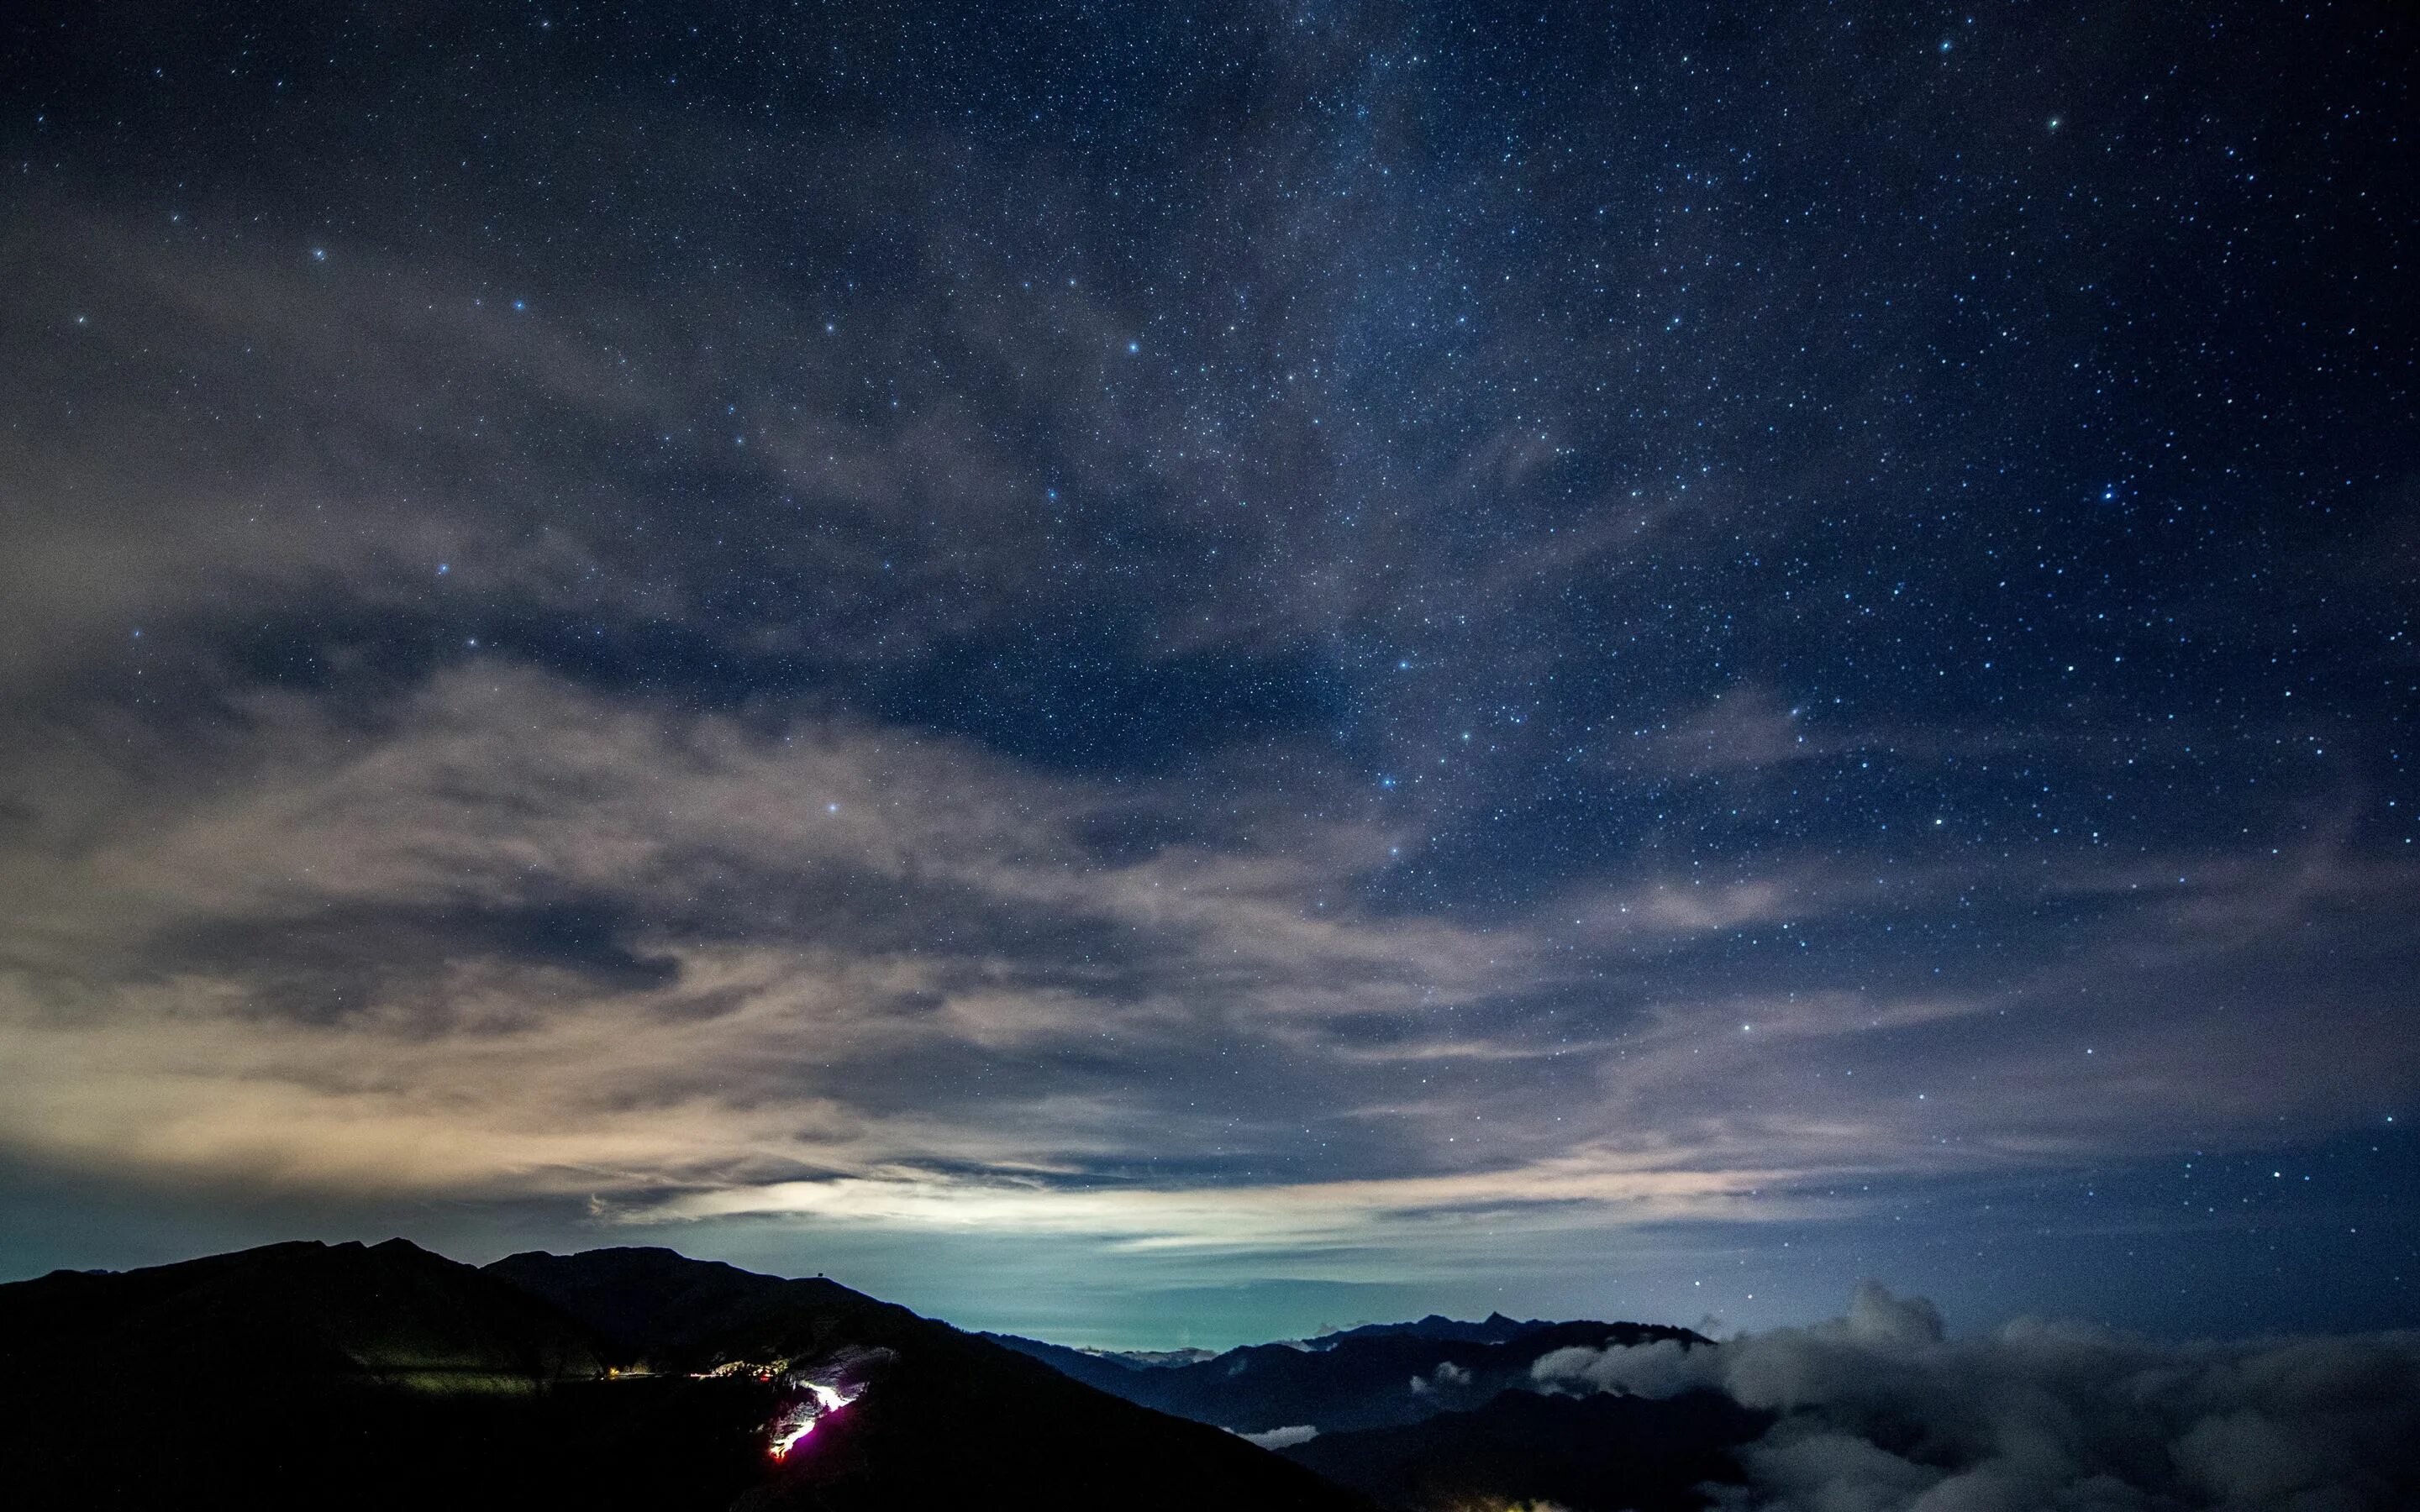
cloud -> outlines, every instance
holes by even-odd
[[[1471,1379],[1471,1371],[1448,1360],[1439,1364],[1428,1376],[1416,1375],[1410,1379],[1409,1389],[1417,1396],[1469,1385]]]
[[[1685,1350],[1668,1341],[1631,1348],[1558,1350],[1535,1362],[1532,1377],[1547,1390],[1616,1392],[1661,1398],[1709,1388],[1782,1417],[1764,1437],[1743,1451],[1747,1486],[1719,1492],[1719,1504],[1760,1512],[1987,1512],[2055,1506],[2139,1512],[2177,1508],[2380,1509],[2406,1505],[2420,1492],[2420,1334],[2268,1338],[2225,1343],[2165,1343],[2094,1327],[2020,1320],[1976,1338],[1951,1338],[1932,1304],[1864,1284],[1842,1319]]]
[[[1205,1145],[1292,1121],[1347,1068],[1346,1131],[1397,1117],[1388,1068],[1433,1054],[1421,1035],[1384,1063],[1305,1056],[1367,1022],[1446,1002],[1473,1010],[1558,969],[1533,934],[1357,906],[1349,884],[1382,839],[1355,825],[1257,813],[1247,843],[1184,837],[1104,855],[1095,841],[1106,814],[1126,825],[1164,801],[1133,786],[1038,772],[970,744],[829,715],[766,723],[638,708],[511,663],[478,663],[432,679],[367,729],[307,700],[260,694],[223,734],[225,781],[151,780],[152,749],[137,739],[96,763],[96,732],[62,724],[12,737],[40,793],[23,844],[0,859],[14,933],[0,976],[0,1045],[13,1072],[0,1139],[21,1158],[319,1191],[599,1195],[613,1211],[667,1217],[779,1211],[913,1224],[989,1212],[1013,1225],[1180,1244],[1338,1227],[1336,1216],[1483,1203],[1619,1201],[1674,1211],[1764,1178],[1543,1140],[1476,1165],[1447,1137],[1424,1150],[1378,1131],[1394,1165],[1311,1181],[1252,1180],[1234,1196],[1125,1179],[1072,1187],[1101,1164],[1154,1155],[1191,1125]],[[1260,1068],[1202,1109],[1206,1049]]]
[[[1283,1426],[1264,1431],[1240,1435],[1249,1442],[1263,1448],[1274,1450],[1286,1448],[1308,1442],[1318,1435],[1317,1427],[1311,1425]]]
[[[1166,1254],[1304,1253],[1477,1233],[1808,1216],[1813,1192],[1900,1174],[1996,1169],[2132,1138],[2173,1085],[2121,1103],[2036,1097],[2027,1088],[2075,1074],[2036,1044],[1992,1049],[2002,1075],[1973,1083],[1970,1046],[2025,989],[1712,991],[1684,968],[1703,941],[1832,927],[1861,903],[1856,879],[1809,860],[1744,882],[1608,881],[1512,919],[1381,906],[1365,887],[1399,831],[1240,784],[1217,834],[1189,819],[1196,776],[1107,779],[1036,767],[980,744],[830,709],[684,713],[491,657],[442,671],[369,711],[256,690],[195,736],[99,717],[30,720],[0,736],[26,795],[0,875],[10,928],[0,967],[0,1150],[37,1165],[293,1193],[570,1198],[618,1223],[770,1216],[917,1230],[984,1226]],[[1871,1077],[1869,1047],[1886,1041],[1896,1078]],[[2264,1110],[2281,1091],[2245,1082],[2245,1107]]]

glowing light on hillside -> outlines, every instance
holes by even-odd
[[[769,1455],[777,1461],[785,1459],[795,1444],[813,1431],[817,1419],[810,1416],[785,1430],[777,1426],[776,1436],[769,1447]]]
[[[810,1381],[799,1382],[810,1394],[808,1397],[786,1406],[768,1429],[768,1455],[774,1461],[784,1461],[798,1443],[811,1434],[819,1421],[840,1411],[857,1398],[859,1390],[846,1390],[824,1382]]]

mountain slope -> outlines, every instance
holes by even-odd
[[[1281,1453],[1401,1512],[1439,1512],[1471,1506],[1546,1503],[1576,1512],[1695,1512],[1710,1500],[1696,1489],[1704,1482],[1736,1483],[1740,1473],[1729,1451],[1761,1435],[1774,1421],[1718,1394],[1700,1392],[1668,1399],[1600,1395],[1576,1397],[1507,1390],[1475,1410],[1439,1414],[1414,1425],[1323,1435]]]
[[[731,1360],[790,1357],[816,1349],[846,1322],[880,1327],[938,1327],[906,1310],[822,1278],[794,1279],[761,1274],[719,1262],[695,1260],[664,1248],[624,1247],[559,1256],[538,1251],[512,1256],[485,1267],[483,1273],[576,1318],[609,1340],[624,1363],[645,1363],[659,1370],[703,1371]]]
[[[1357,1499],[1231,1434],[1139,1407],[1063,1376],[1038,1361],[828,1281],[771,1278],[658,1250],[608,1250],[569,1257],[521,1255],[496,1263],[489,1272],[552,1303],[659,1370],[702,1371],[752,1364],[784,1382],[818,1381],[860,1396],[824,1419],[752,1496],[750,1505],[840,1508],[1016,1504],[1075,1507],[1122,1505],[1136,1500],[1165,1508],[1346,1508]]]
[[[376,1245],[290,1242],[121,1273],[61,1273],[0,1288],[0,1483],[26,1506],[156,1506],[231,1501],[260,1507],[324,1505],[333,1500],[365,1507],[523,1504],[561,1487],[593,1489],[591,1435],[647,1403],[634,1395],[586,1407],[608,1367],[605,1338],[548,1304],[481,1272],[397,1240]],[[689,1439],[659,1431],[645,1440],[713,1479]],[[753,1471],[749,1446],[735,1440],[726,1459]]]
[[[985,1333],[981,1336],[1006,1349],[1040,1361],[1069,1377],[1130,1400],[1153,1405],[1145,1388],[1128,1380],[1148,1368],[1173,1369],[1187,1366],[1147,1367],[1127,1362],[1114,1354],[1101,1353],[1015,1335]]]
[[[0,1494],[18,1506],[489,1507],[795,1508],[836,1512],[878,1506],[1255,1507],[1355,1512],[1366,1504],[1296,1466],[1217,1429],[1171,1418],[1082,1386],[1036,1362],[830,1282],[783,1280],[650,1251],[518,1257],[482,1273],[396,1240],[378,1246],[287,1244],[120,1274],[62,1273],[0,1288]],[[797,1436],[783,1457],[768,1454],[785,1430]]]
[[[1708,1342],[1688,1330],[1634,1323],[1575,1322],[1521,1325],[1505,1341],[1428,1336],[1418,1324],[1334,1335],[1315,1350],[1282,1344],[1246,1346],[1197,1364],[1144,1369],[1053,1345],[1002,1336],[998,1341],[1110,1393],[1159,1410],[1249,1434],[1305,1424],[1326,1432],[1408,1424],[1438,1413],[1478,1406],[1506,1388],[1528,1385],[1529,1365],[1553,1349],[1678,1340],[1694,1347]]]
[[[142,1360],[153,1370],[206,1372],[217,1377],[302,1373],[365,1381],[455,1377],[502,1386],[598,1376],[605,1368],[603,1338],[523,1291],[397,1239],[377,1245],[289,1242],[122,1273],[63,1272],[0,1288],[0,1370]]]

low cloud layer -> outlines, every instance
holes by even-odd
[[[1783,1417],[1742,1456],[1749,1484],[1721,1492],[1720,1505],[1757,1512],[2178,1512],[2189,1508],[2330,1512],[2389,1512],[2420,1498],[2420,1333],[2273,1338],[2225,1343],[2164,1343],[2094,1327],[2021,1320],[1978,1337],[1947,1337],[1935,1306],[1866,1283],[1844,1319],[1742,1336],[1709,1350],[1663,1342],[1633,1348],[1559,1350],[1538,1360],[1532,1375],[1547,1390],[1620,1392],[1660,1398],[1708,1388]]]

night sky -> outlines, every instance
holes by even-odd
[[[1770,1326],[1833,1312],[1861,1276],[1937,1298],[1956,1328],[2043,1312],[2169,1334],[2420,1324],[2420,381],[2415,20],[2387,5],[897,7],[12,7],[0,41],[0,1275],[152,1261],[278,1238],[408,1235],[463,1257],[639,1242],[841,1280],[962,1322],[1111,1344],[1220,1343],[1437,1309]]]

